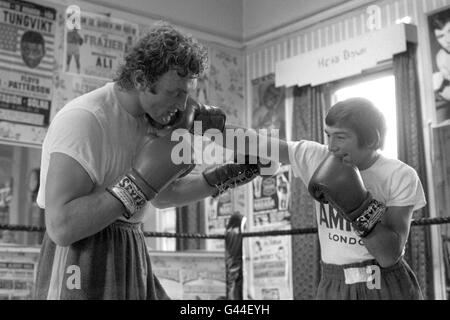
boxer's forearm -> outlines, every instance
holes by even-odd
[[[67,246],[79,240],[95,234],[105,228],[116,220],[121,217],[125,209],[122,203],[115,198],[108,192],[104,191],[100,191],[70,201],[62,205],[58,204],[52,205],[52,203],[48,203],[46,209],[46,225],[47,231],[51,239],[60,246]]]
[[[368,250],[375,258],[379,262],[382,267],[386,267],[395,264],[402,255],[409,233],[413,210],[413,206],[388,206],[382,218],[381,222],[377,224],[373,230],[362,240]]]
[[[241,155],[248,155],[285,164],[290,164],[289,160],[288,147],[286,141],[264,134],[258,132],[254,129],[246,128],[230,124],[226,124],[222,139],[216,139],[215,143],[234,152],[234,154]]]
[[[160,208],[177,207],[187,205],[191,203],[199,201],[213,194],[217,190],[209,185],[208,185],[202,174],[191,174],[183,178],[175,181],[157,195],[151,202],[155,207]]]
[[[380,265],[382,267],[387,267],[391,266],[397,262],[400,258],[402,253],[403,244],[400,236],[389,228],[385,226],[380,222],[371,233],[365,238],[362,239],[367,249],[374,257]]]

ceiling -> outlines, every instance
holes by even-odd
[[[313,16],[321,12],[349,2],[353,2],[357,5],[356,1],[346,0],[261,0],[243,0],[243,40],[247,41],[263,35],[270,31],[274,31],[278,29]]]
[[[243,42],[254,39],[268,32],[273,31],[312,16],[320,12],[349,2],[358,5],[358,0],[130,0],[126,1],[120,0],[85,0],[88,2],[106,7],[147,17],[153,20],[166,19],[175,24],[238,42]]]

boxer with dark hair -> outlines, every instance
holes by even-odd
[[[325,132],[328,138],[328,146],[312,141],[303,140],[287,142],[279,139],[279,159],[273,159],[292,166],[293,174],[302,180],[315,200],[321,256],[322,273],[316,297],[322,299],[423,299],[422,293],[415,275],[403,258],[406,243],[409,234],[413,211],[421,208],[426,205],[425,195],[419,178],[415,170],[401,161],[384,156],[378,150],[383,147],[386,134],[385,119],[380,111],[368,100],[361,98],[352,98],[338,103],[331,107],[325,119]],[[273,145],[272,138],[257,136],[266,147]]]

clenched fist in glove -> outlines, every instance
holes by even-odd
[[[185,103],[185,110],[181,111],[177,110],[175,115],[170,123],[164,126],[158,125],[148,116],[148,119],[152,127],[156,128],[157,134],[158,136],[165,135],[177,129],[187,129],[190,133],[202,135],[209,129],[217,129],[222,132],[224,131],[226,119],[224,111],[217,107],[205,105],[198,102],[189,96],[188,96]],[[201,125],[201,131],[195,131],[194,122],[199,122]]]
[[[247,163],[241,164],[233,163],[229,164],[225,164],[220,166],[208,169],[203,172],[203,175],[207,183],[211,186],[215,187],[217,190],[213,197],[216,197],[231,188],[237,187],[245,184],[251,181],[259,175],[261,174],[261,167],[262,165],[258,163],[254,164],[249,164],[247,160]]]
[[[350,221],[355,231],[361,237],[366,237],[380,220],[386,209],[385,205],[375,200],[367,190],[364,185],[358,169],[354,166],[349,164],[343,163],[342,160],[331,154],[319,165],[311,179],[308,186],[308,190],[313,197],[318,201],[324,203],[330,203],[344,219]]]
[[[152,200],[159,192],[176,179],[192,170],[193,164],[175,164],[171,158],[172,149],[178,142],[170,140],[170,134],[166,136],[154,139],[147,142],[142,148],[136,158],[133,167],[113,185],[107,189],[112,195],[122,202],[126,210],[124,216],[129,219],[144,206],[146,202]]]

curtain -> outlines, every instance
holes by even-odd
[[[434,188],[436,200],[436,209],[438,217],[450,217],[450,120],[448,120],[433,129],[433,166]],[[450,289],[450,224],[445,224],[440,226],[446,279],[446,287]],[[448,289],[446,293],[450,293]]]
[[[417,62],[416,57],[417,45],[408,43],[406,52],[398,54],[394,56],[394,71],[396,87],[397,120],[398,140],[398,158],[415,169],[418,174],[427,195],[427,186],[422,123],[421,107],[416,64]],[[432,266],[430,235],[430,227],[411,227],[411,229],[405,253],[405,258],[416,274],[423,292],[425,299],[433,299],[434,295],[433,289]],[[429,217],[429,213],[428,206],[414,212],[413,218]]]
[[[330,105],[330,97],[328,93],[327,85],[313,87],[309,86],[299,87],[295,87],[293,93],[293,113],[292,140],[296,141],[304,139],[311,140],[323,143],[323,127],[325,111],[329,109]],[[317,234],[309,234],[292,236],[292,266],[294,298],[296,300],[314,299],[320,278],[320,254],[319,243]],[[291,223],[293,229],[316,226],[316,219],[314,201],[310,196],[306,187],[299,178],[292,177],[292,185],[291,209],[292,207]]]

